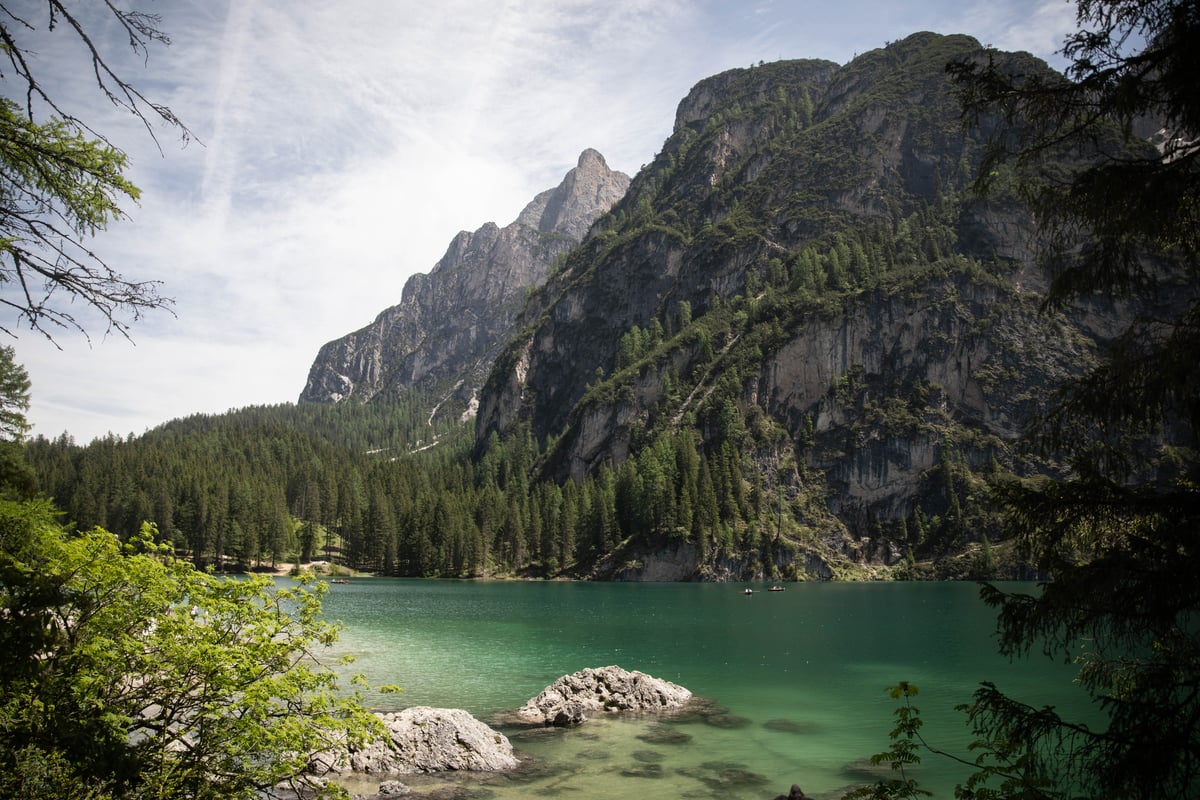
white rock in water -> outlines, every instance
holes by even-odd
[[[680,708],[692,697],[692,693],[682,686],[636,671],[627,671],[615,665],[601,668],[590,668],[561,677],[516,712],[519,718],[526,721],[558,726],[567,726],[580,724],[587,719],[586,713],[590,711],[621,712],[629,711],[638,712],[659,711]]]
[[[353,772],[372,774],[408,774],[450,771],[502,771],[517,767],[519,763],[507,738],[462,709],[442,709],[426,707],[412,707],[399,712],[380,715],[389,735],[349,754],[347,763],[339,765]]]

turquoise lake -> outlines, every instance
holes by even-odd
[[[979,601],[977,585],[964,583],[788,584],[785,592],[744,594],[745,584],[506,582],[364,579],[329,587],[325,616],[346,625],[334,654],[355,656],[351,670],[364,674],[372,685],[399,684],[402,695],[367,694],[370,705],[382,711],[417,705],[463,708],[485,721],[520,706],[564,673],[613,664],[673,681],[724,708],[722,715],[665,724],[653,718],[598,717],[573,730],[523,730],[500,727],[532,769],[518,776],[405,778],[417,790],[452,783],[469,785],[472,797],[558,796],[584,798],[677,797],[772,798],[798,783],[812,798],[838,798],[849,787],[876,779],[866,759],[887,748],[896,703],[884,691],[902,679],[917,684],[926,738],[965,757],[968,734],[956,705],[968,701],[980,681],[987,680],[1026,702],[1086,716],[1087,700],[1072,682],[1073,668],[1038,655],[1014,663],[995,654],[995,614]],[[949,797],[960,771],[944,759],[929,756],[916,775],[938,797]]]

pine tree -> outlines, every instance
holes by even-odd
[[[1028,434],[1038,450],[1067,458],[1072,470],[1065,478],[1003,482],[997,491],[1009,506],[1016,540],[1052,580],[1035,596],[985,587],[984,598],[999,609],[1001,652],[1022,655],[1035,646],[1071,658],[1086,640],[1077,681],[1096,698],[1108,724],[1088,728],[1010,699],[989,683],[980,690],[968,714],[986,754],[964,797],[1059,797],[1083,795],[1163,800],[1196,795],[1200,782],[1200,647],[1195,624],[1200,607],[1200,460],[1197,456],[1200,409],[1200,306],[1196,289],[1200,271],[1200,107],[1200,11],[1193,1],[1079,0],[1080,30],[1066,40],[1067,78],[1020,69],[1010,59],[982,58],[954,66],[970,119],[999,112],[1011,125],[982,173],[983,184],[1016,170],[1018,191],[1042,220],[1051,262],[1060,264],[1048,293],[1047,308],[1058,309],[1101,292],[1119,298],[1149,297],[1158,313],[1137,322],[1116,340],[1094,371],[1069,384]],[[1166,134],[1158,150],[1134,137],[1135,122],[1154,118]],[[1049,180],[1039,173],[1048,160],[1059,171]],[[1000,795],[983,788],[994,777],[1003,787]],[[1071,156],[1075,171],[1062,174],[1063,156]]]

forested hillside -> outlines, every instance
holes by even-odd
[[[386,403],[282,406],[177,421],[127,441],[111,438],[84,447],[38,439],[27,450],[46,488],[81,526],[101,524],[128,536],[146,518],[199,562],[243,566],[327,557],[354,568],[389,574],[459,576],[508,574],[651,580],[1018,575],[985,486],[1001,475],[1055,474],[1055,453],[1022,451],[1019,434],[1069,378],[1083,374],[1141,307],[1089,296],[1056,311],[1043,308],[1046,289],[1061,264],[1046,260],[1034,216],[1016,191],[1037,175],[1021,166],[997,165],[986,201],[971,190],[999,121],[991,117],[965,125],[947,64],[990,59],[1009,74],[1053,75],[1036,58],[990,51],[968,37],[921,33],[839,65],[822,61],[782,61],[723,73],[700,82],[679,106],[674,133],[621,199],[528,299],[515,333],[492,367],[474,423],[429,418],[435,400],[412,391]],[[1166,280],[1160,309],[1169,311],[1172,287]]]
[[[353,569],[392,575],[453,577],[519,574],[550,577],[592,563],[639,524],[625,485],[610,471],[575,483],[530,482],[538,451],[529,438],[493,448],[480,459],[471,459],[471,426],[428,428],[423,397],[410,402],[330,405],[308,404],[248,408],[221,415],[186,417],[130,439],[110,436],[81,447],[66,438],[31,440],[24,449],[44,489],[80,529],[100,525],[124,537],[132,536],[147,519],[182,552],[200,564],[234,571],[326,559]],[[705,466],[702,476],[704,498],[715,518],[746,506],[744,489],[724,476],[719,497]],[[679,454],[697,466],[695,450],[685,447]]]
[[[376,406],[285,405],[249,408],[216,416],[199,415],[171,422],[133,438],[109,436],[81,448],[63,436],[53,441],[40,437],[26,444],[26,457],[40,477],[42,490],[55,499],[70,520],[80,527],[103,526],[125,537],[137,531],[143,520],[155,521],[161,533],[201,564],[217,563],[237,568],[316,558],[326,554],[382,569],[394,567],[395,546],[385,563],[385,548],[363,532],[394,532],[395,508],[376,472],[391,464],[408,464],[408,452],[442,441],[442,447],[428,449],[420,458],[420,467],[393,470],[415,479],[450,459],[456,436],[462,442],[463,429],[429,429],[419,398]],[[392,491],[405,480],[403,476],[385,485]]]
[[[976,555],[943,575],[991,568],[998,518],[987,504],[986,481],[1000,473],[1035,474],[1056,469],[1052,454],[1023,453],[1018,434],[1070,376],[1082,374],[1138,310],[1087,297],[1058,313],[1044,313],[1041,300],[1059,264],[1043,258],[1035,217],[1015,191],[1038,173],[998,166],[986,201],[971,190],[999,120],[964,121],[947,64],[992,59],[1004,72],[1051,76],[1048,66],[1026,54],[997,53],[966,37],[920,33],[839,66],[821,61],[778,62],[724,73],[699,83],[679,106],[674,133],[627,194],[526,307],[525,328],[498,360],[480,404],[478,442],[530,435],[545,447],[538,474],[551,482],[615,473],[627,525],[601,575],[680,579],[797,572],[825,576],[870,565],[893,566],[910,575],[915,562],[943,562],[962,552]],[[1051,168],[1067,175],[1072,162],[1049,150]]]
[[[0,346],[0,798],[241,798],[345,795],[322,765],[372,762],[397,730],[363,707],[362,675],[345,688],[319,655],[338,635],[320,613],[327,584],[303,570],[295,581],[220,578],[198,569],[253,570],[314,561],[386,575],[564,577],[627,580],[1003,577],[1034,568],[1039,584],[983,581],[979,596],[995,611],[998,654],[1015,662],[1036,652],[1073,669],[980,681],[963,712],[968,736],[948,735],[943,716],[921,717],[913,676],[942,694],[952,683],[906,642],[913,619],[892,613],[867,678],[896,669],[889,749],[864,759],[857,746],[832,758],[847,800],[915,798],[946,779],[922,759],[953,761],[956,798],[1173,800],[1200,795],[1200,362],[1200,14],[1194,1],[1079,2],[1061,76],[1026,54],[1000,53],[966,37],[919,33],[841,65],[797,60],[729,71],[700,82],[684,100],[665,148],[528,298],[504,341],[474,341],[470,320],[438,329],[481,348],[491,366],[477,415],[437,414],[452,368],[423,389],[400,380],[368,402],[260,407],[177,420],[132,438],[28,440],[29,374]],[[69,224],[118,216],[111,193],[136,198],[121,154],[72,118],[27,126],[13,105],[9,161],[32,166],[71,162],[71,170],[10,169],[16,197],[37,201],[2,221],[15,285],[53,263],[45,296],[14,307],[35,330],[76,322],[46,302],[57,291],[111,314],[161,303],[150,284],[129,283],[25,214],[48,209]],[[141,118],[146,100],[106,66],[74,11],[55,0],[48,24],[77,33],[109,98]],[[31,76],[21,27],[0,23],[17,84],[56,107]],[[326,365],[356,363],[369,378],[388,370],[371,332]],[[760,776],[734,763],[705,785],[716,797],[760,790]],[[136,50],[161,37],[155,16],[109,8]],[[325,398],[362,384],[335,368]],[[701,703],[704,723],[750,729]],[[787,736],[810,725],[771,719],[763,728]],[[456,298],[436,290],[429,305],[453,314]],[[519,794],[528,770],[502,777]],[[970,650],[958,629],[938,638]],[[851,615],[833,623],[863,633]]]

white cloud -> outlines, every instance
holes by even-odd
[[[978,35],[982,43],[1004,50],[1029,52],[1046,60],[1055,66],[1061,67],[1061,59],[1056,56],[1067,33],[1075,29],[1076,5],[1070,0],[1023,0],[1019,2],[999,3],[983,1],[964,6],[952,19],[966,31],[981,31]]]
[[[174,38],[171,48],[152,52],[148,66],[121,54],[120,65],[186,120],[204,146],[176,147],[171,131],[160,132],[163,152],[125,115],[95,104],[91,119],[130,152],[133,180],[145,190],[142,205],[95,242],[98,253],[131,278],[164,280],[164,293],[177,298],[176,317],[157,313],[133,327],[137,347],[115,338],[88,346],[68,335],[61,353],[26,333],[15,345],[33,380],[35,431],[51,437],[66,428],[83,441],[107,431],[136,433],[175,416],[296,399],[319,345],[368,323],[380,310],[398,301],[406,278],[431,268],[457,230],[512,221],[532,195],[557,183],[586,146],[601,150],[613,167],[632,173],[651,160],[671,130],[676,105],[696,81],[725,69],[782,57],[826,57],[839,61],[917,29],[961,30],[1000,46],[1030,49],[1060,22],[1056,3],[913,3],[852,0],[832,6],[763,1],[748,7],[711,0],[353,0],[160,0],[153,6]],[[76,105],[98,102],[77,80],[78,63],[59,58],[54,39],[46,45],[46,68]]]

